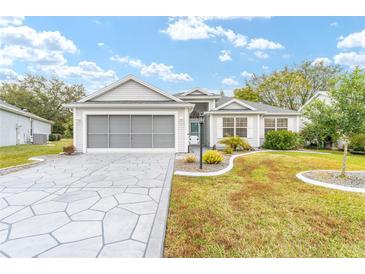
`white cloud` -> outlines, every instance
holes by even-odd
[[[330,25],[332,27],[337,27],[338,26],[338,22],[334,21],[335,22],[331,22]]]
[[[231,56],[231,52],[227,50],[222,50],[218,58],[221,62],[231,61],[232,60]]]
[[[229,86],[237,86],[239,84],[236,80],[231,77],[226,77],[228,78],[224,78],[221,82],[223,84]]]
[[[105,70],[98,66],[95,62],[89,61],[80,61],[77,66],[62,65],[60,66],[41,66],[40,68],[45,71],[56,75],[62,78],[81,78],[86,80],[95,81],[99,81],[103,82],[108,81],[114,81],[118,78],[114,70]]]
[[[22,16],[0,16],[0,25],[1,27],[4,26],[12,25],[17,26],[22,25],[23,21],[24,21],[24,17]]]
[[[221,38],[225,38],[230,42],[236,47],[244,47],[247,43],[247,39],[244,35],[238,34],[233,31],[229,29],[226,29],[220,26],[214,27],[209,26],[205,21],[208,20],[207,17],[183,17],[176,20],[171,20],[167,28],[161,31],[163,33],[169,35],[172,40],[191,40],[198,39]]]
[[[356,47],[365,48],[365,29],[360,32],[358,32],[352,33],[345,37],[341,36],[337,45],[338,48],[354,48]]]
[[[96,44],[100,47],[103,47],[105,44],[102,42],[100,42]]]
[[[318,57],[320,58],[316,58],[312,63],[312,65],[315,65],[313,66],[322,64],[326,66],[333,64],[332,63],[332,62],[329,58],[325,57]]]
[[[340,53],[334,56],[334,60],[335,64],[344,65],[351,66],[349,67],[360,66],[365,66],[365,54],[361,54],[353,52],[347,52],[345,53]]]
[[[268,66],[264,65],[262,67],[263,70],[268,70],[270,68]]]
[[[255,51],[254,54],[257,58],[261,59],[265,59],[269,58],[269,55],[266,53],[262,51]]]
[[[14,70],[7,68],[0,68],[0,82],[10,82],[19,79],[20,77]]]
[[[115,55],[111,57],[110,56],[110,60],[118,62],[127,65],[140,70],[141,75],[149,77],[156,76],[160,79],[164,81],[171,82],[191,81],[194,79],[187,73],[175,73],[173,70],[173,66],[161,63],[157,63],[153,62],[148,65],[144,64],[141,60],[137,59],[132,59],[128,56],[123,56]]]
[[[242,71],[244,72],[241,72],[241,76],[245,78],[249,78],[253,77],[253,73],[250,73],[246,71]]]
[[[254,38],[252,39],[251,39],[247,47],[249,49],[258,49],[262,50],[269,49],[282,49],[285,47],[278,43],[261,38]]]
[[[39,32],[27,26],[21,25],[23,26],[12,26],[0,27],[0,64],[8,66],[10,65],[15,61],[27,62],[43,64],[59,64],[61,65],[66,63],[64,56],[65,53],[69,53],[73,54],[77,52],[77,48],[73,41],[66,38],[57,31],[50,32],[46,31]],[[14,24],[21,23],[13,19]]]

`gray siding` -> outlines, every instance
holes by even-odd
[[[92,99],[91,101],[169,101],[170,99],[165,96],[158,93],[132,80],[131,80],[97,97]]]
[[[30,118],[19,115],[6,111],[0,110],[0,146],[9,146],[17,144],[17,127],[18,125],[18,130],[19,144],[25,144],[30,142]]]

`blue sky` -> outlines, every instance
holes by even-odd
[[[214,91],[222,89],[229,94],[234,88],[243,86],[245,80],[253,73],[262,74],[307,60],[322,60],[328,63],[341,65],[347,70],[356,65],[365,66],[365,17],[221,17],[216,17],[0,17],[0,81],[11,81],[29,72],[48,76],[56,76],[70,83],[84,84],[89,93],[128,74],[133,74],[158,87],[172,93],[198,86]]]

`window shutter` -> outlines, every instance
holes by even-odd
[[[218,139],[223,137],[223,121],[222,117],[217,117],[216,120],[217,120],[216,124],[217,136]]]

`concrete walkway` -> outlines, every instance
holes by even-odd
[[[58,156],[39,165],[0,177],[0,257],[160,257],[162,253],[174,161],[174,154],[134,153],[136,154],[90,154],[71,156]]]

